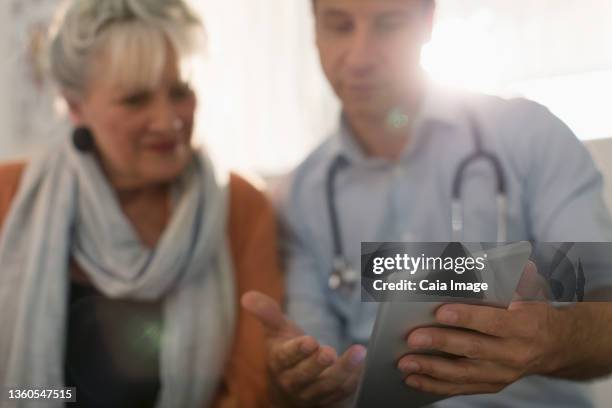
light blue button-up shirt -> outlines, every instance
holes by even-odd
[[[335,176],[336,203],[345,255],[354,269],[360,270],[360,242],[365,241],[448,241],[452,240],[451,217],[452,181],[459,162],[474,151],[474,140],[467,115],[475,117],[482,134],[485,148],[496,152],[504,169],[508,192],[508,240],[565,241],[612,241],[612,222],[602,196],[603,181],[589,154],[567,126],[542,106],[524,99],[506,100],[489,96],[445,91],[430,84],[412,133],[412,138],[398,163],[366,157],[342,120],[338,131],[322,143],[293,173],[278,196],[287,274],[287,309],[289,316],[310,334],[341,352],[354,343],[367,344],[376,317],[377,303],[361,303],[359,289],[347,296],[328,289],[328,278],[332,269],[333,245],[325,186],[329,168],[340,155],[349,163]],[[515,383],[496,395],[458,397],[438,403],[438,407],[510,406],[591,407],[585,387],[576,383],[534,376]],[[467,172],[463,184],[464,224],[463,241],[497,241],[497,211],[495,175],[487,163],[474,163]],[[586,290],[612,284],[612,272],[589,277]]]

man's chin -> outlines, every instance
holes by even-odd
[[[386,103],[385,103],[379,99],[373,98],[362,98],[348,101],[343,101],[343,106],[344,110],[348,115],[352,115],[373,117],[386,117],[389,110]]]

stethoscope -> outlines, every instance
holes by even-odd
[[[496,184],[497,216],[497,242],[503,242],[507,241],[507,220],[506,216],[507,204],[507,187],[505,174],[498,156],[494,153],[484,148],[481,130],[471,112],[467,112],[471,132],[474,142],[475,148],[473,152],[460,162],[455,173],[452,186],[451,214],[452,240],[456,243],[462,239],[464,228],[464,221],[462,195],[463,186],[466,172],[470,165],[481,160],[490,164],[494,173]],[[334,255],[331,274],[328,279],[328,285],[331,290],[346,292],[351,291],[360,280],[359,273],[350,265],[345,254],[341,237],[341,230],[336,203],[335,179],[339,171],[348,165],[348,161],[343,156],[339,156],[332,164],[328,170],[326,184],[326,197],[332,235]]]

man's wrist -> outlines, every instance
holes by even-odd
[[[581,339],[578,315],[577,304],[571,304],[561,307],[552,307],[549,317],[549,349],[545,356],[540,372],[533,373],[537,374],[551,376],[558,376],[572,367],[580,363],[584,358],[584,344],[579,340]]]

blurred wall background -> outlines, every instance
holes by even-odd
[[[3,120],[3,131],[0,135],[0,159],[27,155],[45,146],[52,141],[66,134],[69,128],[62,110],[55,103],[55,93],[45,75],[43,64],[44,50],[48,26],[60,1],[56,0],[3,0],[0,5],[1,18],[4,23],[0,27],[0,35],[4,44],[0,50],[3,72],[1,83],[3,87],[0,116]]]
[[[0,159],[8,149],[7,145],[10,139],[9,134],[11,126],[9,122],[9,110],[8,79],[9,64],[0,64],[0,128],[2,131],[0,134]],[[5,54],[8,47],[7,35],[9,30],[7,6],[6,2],[0,2],[0,56],[1,60],[5,60],[6,55],[1,54]]]
[[[612,120],[608,110],[612,102],[612,5],[608,0],[438,0],[438,15],[433,39],[424,52],[424,67],[434,80],[450,86],[506,96],[524,96],[546,105],[566,122],[582,140],[612,137]],[[266,173],[284,173],[334,126],[338,110],[338,104],[323,79],[314,47],[310,1],[246,0],[200,0],[193,2],[203,13],[210,30],[210,66],[204,70],[209,81],[201,86],[205,106],[201,115],[202,135],[212,150],[234,167],[249,168]]]
[[[197,139],[207,146],[215,158],[235,168],[272,175],[289,171],[334,125],[339,107],[322,75],[314,45],[310,0],[191,0],[195,8],[202,12],[210,36],[206,60],[196,71],[200,105]],[[570,126],[582,140],[612,137],[612,91],[612,1],[602,0],[438,0],[438,17],[433,39],[424,51],[424,67],[434,80],[452,86],[507,96],[526,96],[547,106]],[[41,34],[60,0],[4,0],[1,5],[0,39],[7,44],[0,51],[3,62],[1,80],[4,84],[0,112],[5,131],[0,137],[0,158],[25,154],[68,132],[68,126],[56,116],[49,84],[41,77],[35,56],[40,53]]]

